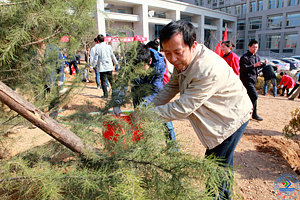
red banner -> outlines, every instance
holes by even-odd
[[[114,37],[106,36],[104,40],[106,42],[131,42],[138,41],[142,42],[147,41],[147,37],[143,37],[138,35],[134,37]]]

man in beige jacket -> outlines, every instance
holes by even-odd
[[[171,22],[162,29],[160,33],[160,40],[162,49],[167,59],[175,68],[172,76],[169,82],[158,94],[153,101],[156,110],[165,121],[170,121],[188,118],[191,123],[198,137],[207,150],[205,156],[214,155],[224,160],[221,161],[230,167],[233,167],[233,153],[237,144],[245,130],[251,116],[252,110],[252,104],[242,83],[225,60],[202,44],[197,44],[195,30],[192,24],[188,22],[179,20],[175,22]],[[220,188],[220,194],[223,198],[230,199],[230,187],[229,189],[225,180],[223,184]],[[172,102],[168,102],[179,92],[181,97]]]

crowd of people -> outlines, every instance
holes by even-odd
[[[264,77],[263,95],[267,94],[269,81],[273,86],[273,96],[277,97],[277,90],[282,88],[281,97],[287,90],[287,95],[292,101],[300,92],[300,71],[296,75],[296,84],[293,78],[283,72],[279,73],[282,78],[278,86],[276,82],[277,77],[272,66],[268,64],[268,60],[261,60],[257,53],[259,46],[258,40],[251,40],[248,45],[248,51],[240,58],[232,51],[234,44],[230,41],[224,41],[221,46],[224,56],[220,57],[201,43],[197,43],[195,29],[191,23],[180,20],[171,22],[162,29],[158,38],[145,44],[139,43],[137,49],[136,65],[143,63],[146,70],[152,69],[157,73],[144,77],[140,77],[134,80],[130,92],[137,94],[133,98],[134,107],[142,104],[147,107],[150,103],[154,105],[153,109],[164,122],[168,130],[168,136],[170,140],[176,141],[172,120],[189,119],[199,139],[206,148],[205,156],[215,156],[222,159],[221,162],[233,170],[233,153],[251,118],[258,121],[263,121],[262,117],[258,115],[257,108],[258,95],[255,86],[261,69]],[[114,82],[112,74],[118,63],[111,46],[105,43],[105,37],[100,34],[94,40],[94,46],[85,52],[85,60],[94,71],[96,87],[103,90],[103,98],[109,98],[108,82],[112,88]],[[232,189],[225,179],[220,187],[220,197],[230,200]],[[144,93],[137,92],[141,86],[146,84],[151,85],[150,93]],[[113,109],[113,113],[118,117],[122,112],[120,107],[121,101]],[[111,91],[115,94],[121,97],[124,93]],[[179,92],[180,96],[176,100],[171,101]],[[75,66],[72,58],[71,63]],[[170,65],[174,66],[171,71]]]

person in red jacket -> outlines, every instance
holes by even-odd
[[[236,46],[235,45],[229,41],[225,41],[221,43],[221,48],[224,54],[223,58],[233,70],[236,75],[239,75],[239,62],[240,64],[239,58],[236,54],[232,52],[232,48]]]
[[[281,87],[282,89],[282,94],[279,96],[284,96],[284,93],[286,89],[287,91],[287,95],[289,92],[289,88],[293,88],[295,85],[295,81],[289,76],[285,74],[287,73],[281,72],[280,75],[282,78],[280,83],[278,87],[278,88]]]

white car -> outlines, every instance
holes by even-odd
[[[291,60],[291,61],[296,63],[298,65],[295,67],[299,68],[300,66],[300,60],[299,60],[295,58],[291,57],[289,58],[284,58],[290,60]]]
[[[300,55],[298,55],[290,57],[298,60],[300,60]]]
[[[273,59],[269,61],[271,62],[269,63],[273,63],[277,68],[277,72],[282,71],[289,71],[290,69],[290,64],[280,60]]]

